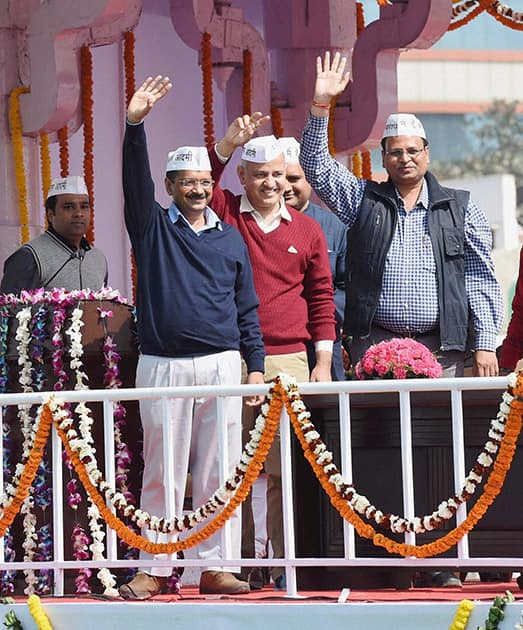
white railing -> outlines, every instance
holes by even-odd
[[[503,376],[498,378],[424,379],[411,379],[399,381],[355,381],[299,384],[298,389],[302,395],[334,394],[338,396],[340,427],[341,460],[338,464],[343,476],[349,483],[352,479],[351,418],[351,395],[394,392],[399,394],[404,515],[408,517],[416,515],[414,491],[413,456],[411,429],[411,394],[415,392],[450,391],[452,417],[454,476],[455,487],[460,488],[466,475],[465,464],[462,391],[504,390],[507,382]],[[286,568],[288,596],[297,595],[296,567],[313,566],[348,566],[411,567],[415,570],[422,570],[427,567],[447,567],[455,564],[464,570],[468,567],[523,567],[523,557],[469,557],[467,536],[455,548],[455,558],[432,558],[425,560],[410,558],[379,558],[357,557],[354,530],[348,523],[344,523],[344,557],[296,557],[291,454],[291,427],[284,409],[281,420],[281,443],[285,558],[277,560],[277,564]],[[179,560],[173,557],[162,561],[118,559],[116,534],[108,528],[106,542],[106,559],[102,561],[77,561],[64,559],[63,496],[61,442],[53,427],[52,442],[54,559],[49,561],[29,562],[20,561],[5,562],[3,544],[0,545],[0,570],[37,569],[54,569],[56,595],[63,594],[63,570],[68,569],[108,567],[113,568],[157,566],[171,566],[204,567],[215,564],[217,560],[191,559]],[[217,387],[219,386],[136,389],[63,391],[57,395],[66,402],[103,402],[105,446],[105,468],[107,481],[113,486],[115,482],[113,409],[115,402],[145,399],[166,399],[174,397],[210,397],[216,399],[221,451],[228,442],[225,438],[226,428],[221,402],[225,396],[244,396],[268,392],[269,385]],[[2,409],[12,405],[42,403],[48,398],[49,392],[24,394],[0,394]],[[164,417],[164,455],[166,464],[171,461],[172,444],[168,421]],[[273,566],[275,559],[243,559],[244,566]],[[230,545],[227,526],[222,529],[222,540],[227,556]],[[167,465],[165,483],[168,487],[172,487],[173,474],[172,465]],[[466,517],[466,506],[461,505],[455,517],[459,525]],[[238,565],[238,560],[228,556],[219,562],[225,567]],[[416,536],[411,533],[405,535],[405,542],[415,544]],[[225,481],[227,470],[221,466],[221,481]],[[172,511],[171,506],[167,506],[169,517]]]

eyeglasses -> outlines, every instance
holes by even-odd
[[[394,159],[400,159],[405,152],[409,158],[415,159],[424,151],[426,147],[420,148],[410,147],[406,149],[396,149],[389,151],[385,151],[385,155],[386,155]]]
[[[201,180],[193,178],[181,178],[176,180],[182,187],[187,188],[195,188],[199,185],[205,189],[212,187],[214,183],[215,183],[213,179],[201,179]]]

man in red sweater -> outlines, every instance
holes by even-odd
[[[211,204],[218,216],[238,229],[246,242],[253,269],[255,286],[260,303],[258,311],[266,351],[265,377],[268,382],[281,372],[294,376],[299,381],[331,381],[332,344],[335,339],[335,325],[332,280],[326,242],[320,225],[309,217],[285,205],[283,194],[286,187],[285,162],[281,147],[273,135],[251,139],[256,127],[267,119],[259,114],[237,118],[229,127],[224,137],[210,153],[212,176],[216,183]],[[275,558],[284,557],[280,451],[278,434],[264,465],[268,476],[267,497],[267,527]],[[237,196],[219,186],[219,180],[227,161],[237,146],[244,146],[238,175],[245,192]],[[243,557],[254,556],[254,529],[250,502],[244,510],[244,532]],[[305,342],[312,339],[315,344],[317,363],[309,374]],[[274,567],[271,572],[276,588],[285,588],[284,568]],[[254,413],[244,415],[244,433],[254,427]]]

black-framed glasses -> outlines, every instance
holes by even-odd
[[[394,149],[389,151],[385,151],[385,155],[386,155],[394,159],[400,159],[405,152],[409,158],[415,159],[420,156],[420,154],[424,151],[426,147],[420,148],[413,147],[409,147],[405,149]]]
[[[180,178],[176,180],[182,187],[187,188],[195,188],[199,185],[205,189],[212,187],[214,183],[215,183],[213,179],[209,179],[205,178],[206,179],[186,178]]]

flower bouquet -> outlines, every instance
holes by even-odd
[[[355,369],[356,375],[360,380],[373,379],[436,378],[441,376],[442,368],[433,353],[421,343],[411,338],[395,338],[383,341],[368,348],[363,357],[356,365]]]

